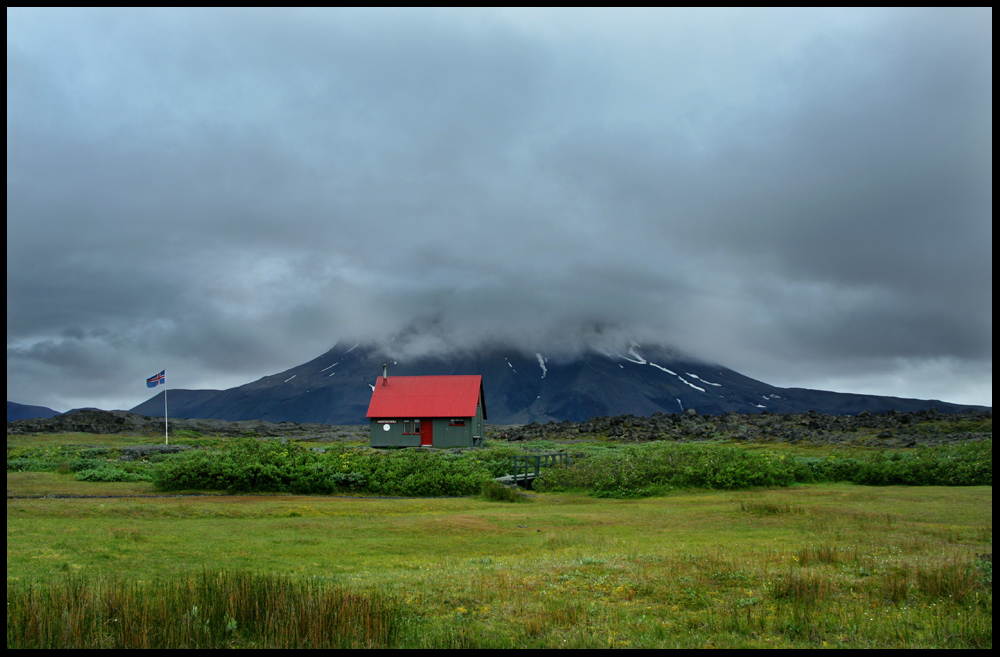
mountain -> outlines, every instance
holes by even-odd
[[[228,390],[169,390],[169,414],[175,417],[232,420],[258,419],[274,422],[304,422],[330,424],[363,424],[375,381],[386,362],[390,376],[479,374],[483,376],[488,422],[498,424],[524,424],[536,421],[582,421],[599,416],[629,415],[648,416],[658,413],[679,413],[691,408],[704,415],[719,415],[730,411],[788,413],[813,410],[832,415],[853,415],[861,412],[914,411],[934,407],[945,413],[979,408],[942,402],[776,387],[752,379],[727,368],[687,358],[667,348],[632,344],[614,352],[593,348],[572,358],[549,357],[541,353],[523,353],[512,347],[495,346],[474,354],[401,359],[374,345],[338,345],[318,358],[278,374]],[[163,416],[163,391],[130,411],[151,416]]]
[[[7,422],[25,419],[50,418],[59,415],[59,412],[47,407],[21,404],[15,402],[7,401]]]

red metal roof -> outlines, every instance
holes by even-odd
[[[483,418],[487,418],[482,389],[482,377],[478,375],[461,375],[457,376],[415,376],[411,377],[395,376],[388,377],[387,383],[383,386],[383,377],[378,377],[366,418],[397,418],[474,417],[478,403],[483,403]]]

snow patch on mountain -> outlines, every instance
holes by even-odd
[[[706,390],[686,380],[682,377],[678,375],[678,379],[683,383],[694,389],[704,393]]]

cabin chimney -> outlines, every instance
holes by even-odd
[[[388,381],[387,368],[387,363],[383,363],[383,371],[382,380],[383,378],[382,384],[383,386],[387,386]]]

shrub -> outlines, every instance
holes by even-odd
[[[509,487],[494,481],[488,481],[481,486],[480,494],[485,500],[500,502],[524,502],[529,499],[516,487]]]
[[[824,459],[810,459],[806,465],[818,479],[873,485],[939,485],[952,486],[975,485],[992,485],[992,440],[987,440],[960,444],[926,447],[922,446],[911,450],[880,450],[865,456],[850,458],[829,457]]]
[[[796,480],[796,473],[806,471],[791,458],[770,453],[754,452],[727,445],[709,444],[653,444],[626,447],[599,455],[582,458],[569,467],[555,468],[542,474],[534,483],[535,490],[590,490],[595,496],[625,498],[650,496],[679,488],[734,489],[788,485]]]
[[[307,494],[327,494],[350,491],[382,495],[425,496],[470,495],[477,493],[484,482],[493,479],[480,463],[465,455],[417,450],[380,450],[339,448],[321,454],[292,445],[239,438],[219,450],[186,453],[157,466],[153,480],[156,486],[164,490],[203,489],[236,492],[289,492]]]
[[[85,469],[76,473],[76,479],[81,481],[100,482],[121,482],[152,481],[152,475],[148,472],[139,472],[129,471],[113,465],[104,464],[98,467]]]

